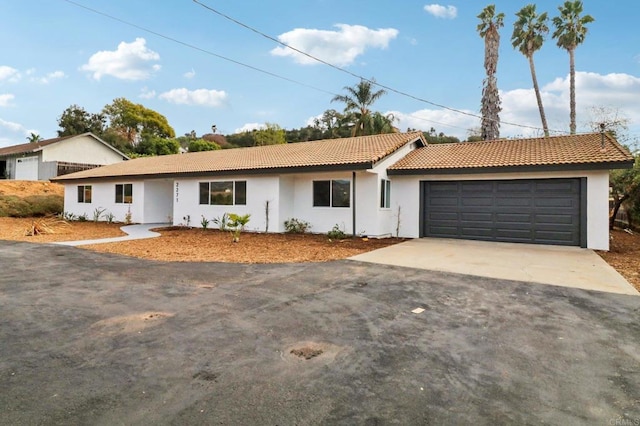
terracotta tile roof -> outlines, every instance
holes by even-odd
[[[76,136],[78,135],[68,136],[44,140],[37,142],[20,144],[2,148],[0,148],[0,156],[16,155],[26,153],[30,153],[39,151],[42,147],[53,144],[72,137]]]
[[[389,168],[390,174],[415,174],[421,172],[433,172],[488,171],[492,169],[534,166],[553,166],[584,165],[588,168],[598,165],[609,165],[614,169],[616,164],[623,167],[633,163],[633,158],[627,149],[623,147],[612,137],[605,134],[603,150],[601,146],[601,133],[559,136],[512,140],[502,140],[445,144],[432,144],[415,150]]]
[[[135,177],[143,177],[153,175],[186,175],[259,171],[295,171],[301,169],[338,169],[345,167],[366,168],[389,155],[409,142],[418,140],[425,144],[421,131],[411,133],[398,133],[350,138],[325,140],[278,145],[231,149],[141,158],[62,176],[54,180],[68,180],[98,178]]]

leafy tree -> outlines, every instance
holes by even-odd
[[[265,123],[265,128],[256,130],[253,134],[254,142],[255,146],[260,146],[280,144],[286,144],[285,131],[279,125],[271,123]]]
[[[214,142],[210,142],[203,139],[197,139],[190,142],[188,146],[188,152],[197,152],[206,151],[219,150],[222,148]]]
[[[431,127],[431,129],[427,132],[423,132],[426,141],[431,144],[452,143],[459,143],[460,141],[458,137],[452,136],[446,136],[443,132],[437,133],[435,128]]]
[[[530,4],[523,7],[516,15],[518,19],[514,24],[514,28],[511,40],[513,47],[519,50],[528,60],[535,93],[540,115],[545,136],[549,136],[549,131],[539,88],[535,68],[533,57],[534,53],[541,48],[544,42],[544,37],[549,31],[547,24],[548,18],[546,12],[539,14],[536,13],[536,4]]]
[[[28,137],[26,137],[26,138],[29,143],[35,143],[40,141],[44,139],[40,136],[40,135],[33,132],[32,131]]]
[[[176,154],[179,153],[180,145],[176,139],[170,139],[152,136],[142,139],[136,146],[135,152],[141,155],[157,156],[162,155]]]
[[[637,209],[640,208],[640,154],[635,155],[635,162],[633,168],[629,169],[619,169],[610,171],[610,183],[611,193],[614,201],[614,205],[610,216],[609,229],[613,229],[616,215],[623,204],[628,206],[627,211],[630,222],[632,217],[637,217],[640,213]]]
[[[491,140],[499,138],[499,128],[500,124],[499,113],[501,110],[501,103],[497,86],[496,74],[499,52],[500,35],[498,30],[503,26],[504,13],[495,14],[495,5],[489,5],[477,16],[481,21],[477,28],[479,35],[484,39],[485,45],[485,54],[484,65],[487,76],[483,82],[482,101],[481,106],[482,122],[481,127],[483,140]]]
[[[368,122],[368,129],[367,134],[379,134],[394,133],[399,130],[393,126],[395,119],[394,114],[389,114],[385,115],[377,111],[372,114],[370,119]]]
[[[75,135],[90,132],[100,137],[104,134],[106,118],[103,113],[93,114],[89,113],[83,108],[75,104],[73,104],[66,109],[58,119],[58,124],[61,130],[57,131],[59,137]]]
[[[594,18],[589,15],[580,16],[583,12],[583,5],[581,1],[577,0],[573,1],[566,1],[563,5],[558,8],[560,12],[560,16],[554,17],[552,21],[555,28],[552,37],[557,40],[557,46],[565,50],[569,53],[570,65],[570,130],[571,134],[575,134],[576,130],[576,112],[575,89],[575,48],[584,42],[588,30],[586,25],[594,21]]]
[[[174,130],[163,115],[140,104],[135,104],[124,98],[116,98],[112,103],[104,107],[103,112],[109,122],[109,127],[113,130],[119,133],[133,146],[137,145],[142,139],[154,137],[165,138],[174,138],[175,134]]]
[[[387,92],[382,89],[374,91],[375,78],[370,80],[361,80],[355,87],[345,86],[344,90],[348,91],[346,95],[335,95],[331,102],[337,101],[345,104],[344,113],[353,118],[352,136],[358,136],[370,134],[373,128],[371,121],[372,113],[370,109],[375,102]]]
[[[232,146],[237,147],[244,147],[255,146],[255,142],[254,135],[255,131],[246,131],[244,132],[226,135],[226,139]]]

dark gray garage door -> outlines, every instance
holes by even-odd
[[[587,242],[580,239],[585,232],[581,230],[581,179],[553,179],[478,181],[452,181],[422,182],[423,200],[423,224],[422,235],[429,237],[454,238],[493,241],[582,246]]]

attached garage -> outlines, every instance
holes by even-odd
[[[586,195],[582,195],[586,187],[586,179],[580,178],[560,179],[477,180],[453,181],[421,181],[422,227],[421,236],[507,242],[579,246],[586,247]]]
[[[429,237],[572,246],[603,250],[609,249],[609,232],[608,228],[609,170],[633,167],[634,157],[608,133],[589,134],[442,144],[430,144],[412,151],[387,169],[396,206],[399,235],[409,237]]]

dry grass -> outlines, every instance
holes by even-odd
[[[110,224],[102,222],[98,223],[88,222],[62,222],[54,218],[46,219],[51,221],[47,226],[53,231],[52,233],[36,235],[27,235],[29,230],[33,228],[34,223],[44,220],[41,218],[12,218],[0,217],[0,240],[7,240],[22,241],[40,243],[45,243],[61,241],[71,241],[81,239],[85,239],[104,238],[122,236],[127,235],[119,229],[123,224]]]

